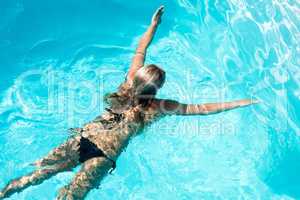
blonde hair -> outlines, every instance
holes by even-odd
[[[117,111],[121,111],[130,107],[134,107],[138,105],[147,106],[153,99],[157,92],[163,85],[165,81],[165,73],[162,69],[152,63],[151,65],[145,66],[141,68],[137,71],[133,80],[132,87],[128,88],[127,84],[122,84],[119,89],[119,92],[113,93],[105,96],[105,102],[109,104],[113,110]]]
[[[142,98],[148,96],[148,98],[152,96],[155,96],[157,92],[163,85],[165,81],[165,73],[162,69],[157,66],[153,64],[151,64],[143,67],[137,71],[133,81],[133,87],[134,95],[138,95],[136,96]]]

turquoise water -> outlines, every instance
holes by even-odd
[[[88,1],[60,0],[45,1],[31,0],[1,0],[0,5],[0,99],[0,187],[4,186],[8,181],[32,171],[30,164],[64,141],[68,136],[67,128],[78,127],[103,112],[103,94],[114,90],[123,79],[138,40],[147,26],[153,12],[161,3],[167,7],[160,29],[149,50],[147,63],[156,63],[167,71],[167,83],[158,96],[162,98],[170,98],[188,103],[221,101],[250,97],[259,99],[262,104],[216,115],[185,117],[177,116],[167,117],[157,122],[131,141],[127,149],[118,160],[116,171],[103,181],[100,188],[92,190],[86,199],[145,199],[149,200],[172,199],[214,199],[300,199],[300,143],[299,139],[300,103],[300,69],[300,3],[296,0],[265,0],[261,1],[247,0],[178,0],[167,1],[149,0],[145,1],[131,0],[92,0]],[[69,182],[79,168],[73,171],[59,174],[40,185],[29,188],[18,194],[13,195],[10,199],[54,199],[58,190]]]

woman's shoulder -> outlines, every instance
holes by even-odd
[[[131,85],[127,82],[123,82],[118,88],[116,92],[109,93],[105,95],[104,100],[107,105],[113,110],[117,112],[122,111],[127,109],[130,104],[131,106],[130,102],[131,98],[130,97]]]
[[[175,110],[180,109],[179,103],[177,101],[168,99],[154,99],[152,102],[151,107],[158,112],[162,114],[170,114]]]

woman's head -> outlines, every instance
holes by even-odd
[[[165,73],[162,69],[157,66],[153,64],[147,66],[145,66],[138,70],[134,78],[133,82],[133,86],[135,95],[137,95],[142,98],[150,98],[156,95],[157,91],[162,87],[165,81]]]

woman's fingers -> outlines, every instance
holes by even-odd
[[[261,103],[260,101],[256,99],[252,99],[251,102],[252,104],[256,104]]]
[[[255,99],[246,99],[238,101],[240,106],[245,106],[253,104],[257,104],[261,102],[260,101]]]
[[[160,6],[155,12],[152,18],[152,23],[157,24],[159,24],[161,21],[161,17],[164,11],[164,6]]]

